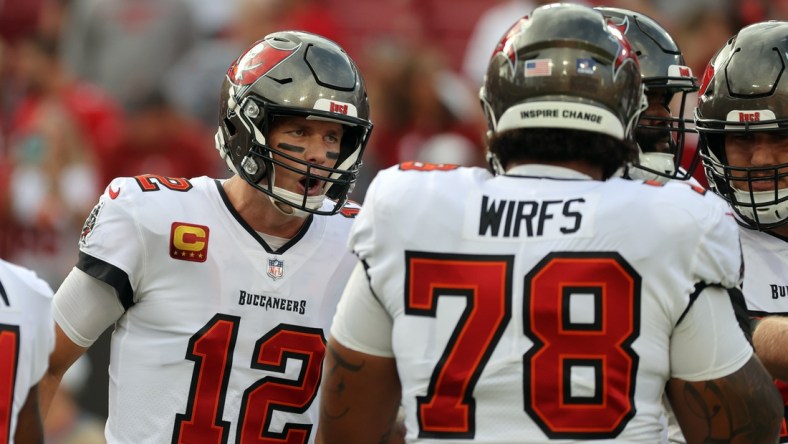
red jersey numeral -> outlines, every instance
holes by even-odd
[[[233,351],[235,346],[240,318],[218,314],[190,339],[186,358],[195,362],[186,413],[176,415],[173,443],[190,443],[194,442],[215,443],[226,443],[230,424],[222,420],[225,395],[232,366]]]
[[[301,371],[295,380],[267,376],[251,386],[245,391],[240,415],[239,426],[239,443],[274,444],[279,443],[298,444],[307,442],[312,430],[312,424],[286,424],[282,433],[274,434],[268,430],[275,410],[297,413],[304,413],[314,401],[319,387],[326,342],[320,329],[281,325],[257,341],[252,368],[283,373],[288,359],[302,360]]]
[[[312,424],[286,424],[281,434],[269,432],[269,427],[275,411],[303,413],[310,407],[315,398],[319,385],[326,342],[321,329],[282,324],[257,341],[251,368],[285,373],[288,358],[302,360],[300,375],[294,380],[267,376],[257,381],[244,392],[237,429],[237,444],[302,444],[307,443],[312,430]],[[230,423],[222,420],[227,389],[240,318],[219,313],[191,338],[186,358],[195,362],[186,414],[176,414],[172,443],[187,443],[222,444],[227,442]]]
[[[14,325],[0,324],[0,444],[6,444],[11,442],[11,419],[17,368],[19,356],[19,327]]]
[[[448,171],[458,169],[460,165],[452,164],[434,163],[413,161],[404,162],[399,165],[399,169],[403,171]]]
[[[175,178],[152,174],[142,174],[134,177],[137,182],[143,191],[156,191],[160,190],[160,185],[170,190],[184,192],[191,189],[192,185],[188,179],[182,178]]]
[[[409,315],[435,317],[439,297],[461,297],[467,300],[466,307],[432,375],[427,395],[417,397],[418,406],[419,438],[473,438],[475,431],[475,402],[472,393],[482,371],[511,317],[512,256],[473,256],[422,254],[407,253],[406,261],[405,313]]]
[[[640,277],[618,254],[555,253],[547,256],[525,277],[524,331],[534,344],[524,356],[524,388],[525,410],[550,439],[594,439],[615,438],[635,414],[634,396],[638,357],[630,346],[639,334],[639,313]],[[574,371],[584,371],[595,379],[591,392],[572,393],[571,376]],[[583,311],[582,320],[572,317]]]
[[[524,410],[550,439],[600,439],[616,437],[634,415],[634,396],[638,357],[630,345],[639,335],[640,277],[618,254],[598,253],[556,253],[546,257],[524,277],[523,332],[535,344],[524,356]],[[462,297],[468,302],[432,374],[426,396],[417,396],[419,438],[473,439],[475,435],[475,402],[472,391],[511,317],[513,256],[456,255],[406,252],[405,315],[435,317],[438,299],[442,297]],[[592,393],[573,393],[571,382],[574,371],[582,371],[593,376],[595,386]],[[585,313],[579,318],[574,317],[579,312]]]

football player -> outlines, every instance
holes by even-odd
[[[211,443],[272,441],[314,443],[317,422],[318,392],[328,327],[343,287],[356,261],[345,248],[350,225],[359,207],[347,200],[357,178],[363,152],[372,128],[364,82],[354,62],[339,45],[315,34],[289,31],[270,34],[249,48],[231,65],[222,84],[216,147],[234,174],[228,179],[163,177],[152,173],[112,180],[84,225],[79,243],[79,261],[55,295],[54,308],[58,340],[48,377],[47,397],[69,365],[82,354],[108,326],[114,324],[110,360],[109,415],[105,434],[109,443]]]
[[[762,320],[753,331],[753,342],[758,355],[771,373],[782,381],[788,381],[788,357],[785,352],[788,333],[788,279],[788,68],[788,21],[768,21],[751,25],[742,29],[721,48],[707,66],[700,89],[696,117],[702,161],[711,189],[726,200],[735,214],[738,223],[745,267],[742,288],[748,312],[753,318]],[[788,391],[783,383],[778,382],[788,406]],[[788,432],[784,424],[780,442],[788,442]]]
[[[39,382],[46,371],[49,355],[55,345],[54,328],[51,311],[52,288],[32,271],[0,259],[0,443],[44,443],[44,438],[41,417],[39,410]]]
[[[650,180],[663,183],[669,180],[681,180],[695,186],[701,186],[692,175],[699,161],[698,151],[685,149],[687,135],[695,131],[687,125],[687,120],[683,117],[688,95],[698,90],[697,80],[690,67],[686,66],[682,52],[668,31],[653,19],[637,11],[608,7],[596,7],[609,21],[621,31],[630,43],[638,58],[648,106],[641,115],[635,131],[635,137],[639,150],[637,159],[623,169],[623,176],[635,180]],[[666,432],[671,443],[685,443],[680,428],[670,410],[670,403],[666,401]],[[688,158],[686,170],[681,165],[684,157]],[[675,112],[671,112],[671,103],[678,103]],[[743,318],[747,317],[739,314],[745,310],[741,309],[736,313]]]
[[[637,59],[626,38],[596,10],[568,3],[538,8],[507,31],[491,58],[480,96],[488,122],[491,175],[485,169],[410,163],[384,170],[375,177],[348,242],[360,261],[349,281],[332,324],[324,371],[320,434],[326,443],[370,443],[385,439],[394,428],[398,404],[404,407],[408,443],[530,443],[594,441],[655,443],[662,438],[662,394],[667,390],[689,443],[731,440],[752,443],[775,442],[782,412],[778,393],[737,323],[728,294],[740,281],[741,251],[736,238],[737,226],[723,199],[674,181],[662,184],[612,177],[639,154],[633,137],[639,114],[646,106]]]
[[[646,96],[648,100],[648,107],[641,115],[635,133],[639,151],[638,158],[624,169],[624,176],[631,179],[654,180],[663,183],[669,179],[688,180],[697,183],[691,176],[699,161],[698,151],[692,150],[692,155],[686,155],[688,168],[684,169],[681,165],[686,153],[686,135],[694,131],[683,116],[688,95],[698,90],[697,82],[690,67],[685,65],[683,54],[677,44],[664,27],[651,18],[641,13],[625,9],[608,7],[597,7],[624,35],[630,43],[638,58]],[[672,102],[678,102],[674,112],[670,108]]]

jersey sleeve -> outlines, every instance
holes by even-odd
[[[344,346],[353,350],[380,357],[394,357],[391,341],[392,335],[392,319],[371,291],[367,277],[363,268],[363,264],[359,263],[352,273],[338,306],[331,328],[331,336]]]
[[[365,196],[364,204],[352,226],[348,242],[350,249],[360,260],[350,277],[337,309],[331,329],[332,337],[348,348],[375,356],[394,357],[391,342],[392,318],[376,296],[376,291],[380,293],[383,282],[375,282],[376,270],[385,269],[385,261],[394,259],[380,252],[381,246],[376,237],[385,234],[387,223],[393,219],[392,215],[381,214],[390,204],[384,200],[385,191],[389,188],[386,184],[390,179],[396,166],[378,173],[371,183]]]
[[[738,326],[732,305],[726,291],[718,286],[704,289],[683,320],[672,333],[670,351],[671,373],[673,377],[689,381],[711,380],[726,376],[740,369],[752,357],[753,351],[742,330]]]
[[[17,276],[6,290],[10,292],[14,292],[17,299],[22,305],[22,315],[29,320],[23,323],[30,326],[33,333],[25,343],[30,345],[30,377],[31,385],[36,384],[42,377],[48,366],[49,355],[54,348],[55,339],[54,334],[54,324],[51,312],[52,299],[53,291],[47,282],[37,276],[35,272],[26,268],[7,263],[9,270]]]
[[[733,288],[740,285],[743,274],[743,261],[738,227],[732,213],[728,208],[726,203],[713,194],[706,197],[712,200],[711,210],[704,219],[702,238],[694,259],[694,271],[700,281],[710,284],[717,284],[727,288]]]
[[[739,326],[728,290],[735,289],[740,285],[743,268],[741,247],[739,239],[739,229],[726,202],[714,194],[707,192],[702,195],[695,192],[687,194],[693,198],[680,202],[694,217],[698,233],[697,242],[692,250],[683,250],[677,245],[678,251],[691,257],[690,268],[691,279],[704,287],[695,300],[690,302],[683,319],[679,321],[671,337],[671,365],[673,376],[684,380],[695,381],[719,378],[737,370],[747,362],[753,352],[744,332]],[[685,188],[686,184],[681,183],[673,186]]]
[[[348,240],[350,249],[362,260],[375,269],[384,268],[392,257],[390,253],[392,246],[399,245],[404,232],[403,225],[413,224],[413,215],[420,211],[421,200],[414,198],[414,194],[430,187],[429,173],[403,171],[396,165],[379,172],[372,181],[366,193],[362,208],[354,221]],[[375,270],[368,274],[372,276],[372,289],[376,290],[379,283],[375,281]]]
[[[86,348],[90,347],[109,326],[118,320],[123,313],[123,308],[118,300],[114,296],[114,291],[109,285],[90,276],[75,267],[65,279],[55,295],[53,303],[53,315],[54,319],[71,341],[77,345]]]
[[[79,242],[80,253],[77,267],[89,275],[114,287],[123,306],[127,308],[132,304],[133,292],[133,280],[138,278],[144,272],[145,254],[137,208],[141,192],[139,187],[133,178],[116,178],[109,185],[88,217],[83,227]],[[156,217],[155,213],[147,217]]]
[[[378,198],[379,183],[381,180],[381,172],[372,181],[365,195],[364,204],[354,221],[348,239],[348,244],[351,251],[362,260],[366,260],[372,254],[375,243],[375,213],[378,207],[376,201]]]

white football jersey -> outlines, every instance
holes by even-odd
[[[336,216],[312,216],[298,235],[274,252],[230,205],[220,181],[204,177],[188,180],[145,175],[112,180],[85,224],[80,241],[79,269],[114,286],[126,311],[116,324],[112,339],[110,366],[109,415],[106,432],[109,443],[196,443],[255,442],[262,440],[313,443],[317,425],[318,390],[328,329],[340,294],[356,260],[346,249],[347,235],[358,207],[349,206]]]
[[[749,312],[754,316],[761,316],[772,314],[788,315],[788,242],[762,232],[741,227],[740,234],[745,267],[744,280],[742,287]]]
[[[564,168],[532,165],[518,167],[508,176],[491,177],[484,169],[410,163],[384,170],[373,181],[351,234],[350,245],[363,262],[371,291],[365,301],[376,299],[389,319],[390,349],[399,369],[409,442],[429,443],[450,442],[540,443],[550,441],[659,442],[663,425],[660,421],[662,392],[668,379],[703,380],[726,376],[739,368],[753,355],[742,331],[736,327],[727,292],[699,293],[704,286],[736,287],[740,279],[741,256],[736,224],[723,199],[679,181],[661,186],[616,178],[602,182]],[[360,351],[387,357],[387,352],[375,349],[386,322],[369,322],[360,332],[358,316],[347,315],[360,301],[348,287],[330,332],[342,344]],[[712,335],[680,345],[671,340],[694,323],[698,312],[711,306],[727,308],[723,337]],[[688,309],[702,300],[705,305],[694,312]]]
[[[52,290],[47,283],[30,270],[10,263],[0,259],[0,442],[13,442],[19,412],[27,399],[30,388],[38,384],[47,369],[49,356],[54,347],[54,325],[51,312]]]
[[[748,311],[753,317],[762,317],[770,314],[788,316],[788,242],[763,232],[741,227],[740,232],[745,267],[744,278],[742,288]],[[781,392],[784,402],[787,407],[780,438],[780,443],[788,443],[788,384],[781,381],[776,381],[777,385]]]

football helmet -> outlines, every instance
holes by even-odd
[[[221,88],[218,130],[216,134],[216,146],[229,168],[251,185],[269,196],[280,211],[304,217],[310,214],[335,214],[343,207],[357,180],[363,152],[372,130],[365,84],[356,65],[343,49],[328,39],[307,32],[285,31],[270,34],[250,47],[230,66]],[[272,119],[277,116],[293,116],[337,122],[344,126],[339,157],[334,166],[318,165],[293,156],[267,143]],[[323,185],[323,194],[309,197],[306,185],[303,195],[276,186],[276,174],[279,167],[302,174],[306,183],[317,181]],[[326,196],[336,204],[329,210],[321,210]],[[299,166],[294,167],[279,160],[286,159]],[[278,202],[286,204],[286,212]]]
[[[523,17],[513,25],[499,42],[489,63],[484,84],[480,90],[480,99],[488,125],[488,138],[507,130],[527,128],[562,128],[602,133],[623,141],[632,142],[634,126],[646,103],[637,59],[628,42],[617,28],[609,26],[602,14],[588,7],[568,3],[547,5],[534,9],[530,16]],[[488,150],[488,160],[494,173],[503,174],[503,168],[497,156]]]
[[[778,132],[788,138],[788,21],[767,21],[747,26],[727,42],[710,61],[703,76],[695,116],[700,139],[699,147],[704,168],[711,189],[730,203],[737,215],[741,224],[758,230],[768,230],[788,223],[788,188],[780,188],[779,183],[788,179],[788,163],[753,167],[732,166],[728,161],[725,148],[725,136],[732,134],[752,134],[758,132]],[[751,191],[765,186],[752,186],[756,183],[772,183],[769,191]],[[788,150],[788,141],[784,149]]]
[[[688,94],[698,90],[697,80],[689,67],[685,65],[683,56],[678,46],[666,30],[654,20],[640,13],[624,9],[608,7],[596,7],[608,20],[621,31],[629,41],[638,58],[647,97],[661,100],[661,105],[664,109],[664,115],[650,115],[648,109],[642,113],[635,132],[635,137],[640,151],[637,161],[625,170],[624,175],[629,178],[645,180],[655,180],[663,183],[670,179],[688,180],[698,164],[699,158],[696,150],[687,170],[681,169],[680,165],[684,156],[685,134],[694,131],[686,125],[691,122],[683,117]],[[672,114],[668,106],[676,94],[680,95],[679,107]],[[657,149],[658,144],[665,144],[667,149]]]

